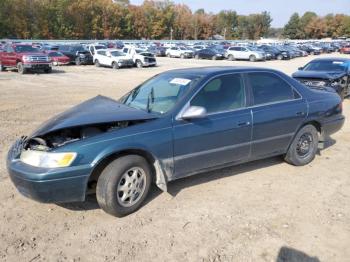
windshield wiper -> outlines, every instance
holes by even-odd
[[[149,114],[151,111],[150,105],[154,103],[154,89],[152,86],[150,93],[148,94],[147,101],[147,107],[146,109]]]

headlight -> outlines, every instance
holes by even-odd
[[[32,166],[38,167],[49,168],[57,168],[70,166],[76,157],[77,154],[73,152],[57,153],[44,152],[40,151],[27,150],[22,152],[20,158],[22,162]]]
[[[79,54],[79,55],[81,58],[85,58],[85,54]]]
[[[30,62],[31,61],[31,57],[29,56],[23,56],[23,61],[26,62]]]
[[[317,86],[324,87],[326,84],[326,82],[324,81],[316,81],[313,83]]]

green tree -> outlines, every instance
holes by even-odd
[[[290,18],[290,19],[286,25],[285,26],[283,31],[283,35],[288,38],[293,39],[300,39],[304,38],[304,30],[303,32],[301,21],[298,13],[294,13]]]

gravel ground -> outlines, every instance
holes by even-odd
[[[28,134],[46,119],[83,101],[99,94],[117,98],[141,82],[157,73],[174,68],[214,65],[250,65],[274,68],[290,74],[314,57],[283,61],[271,61],[263,63],[169,59],[159,58],[159,66],[155,68],[114,70],[107,68],[96,68],[92,66],[68,66],[56,68],[52,74],[34,74],[20,75],[14,72],[0,73],[0,261],[308,261],[350,261],[350,178],[348,168],[350,160],[350,126],[348,119],[343,129],[332,137],[335,143],[329,143],[309,166],[299,167],[290,166],[277,157],[199,175],[173,182],[169,186],[169,193],[163,193],[154,187],[145,205],[137,212],[124,218],[114,218],[100,210],[93,195],[84,203],[59,205],[37,203],[19,195],[8,177],[5,165],[6,152],[13,141],[19,136]],[[344,114],[350,118],[350,100],[344,101]]]

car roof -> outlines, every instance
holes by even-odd
[[[318,61],[330,61],[345,62],[350,62],[350,58],[341,58],[331,57],[329,58],[318,58],[314,59],[311,61],[309,62]]]
[[[279,72],[277,71],[272,69],[255,67],[235,66],[211,66],[207,67],[198,67],[192,68],[176,69],[164,72],[167,73],[172,73],[196,75],[201,75],[214,76],[219,74],[232,73],[245,72],[256,71],[267,72],[265,71],[272,72]]]

